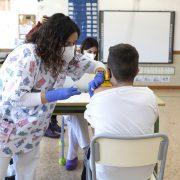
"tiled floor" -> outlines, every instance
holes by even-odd
[[[166,105],[165,107],[160,107],[160,131],[165,133],[169,136],[170,144],[168,152],[167,163],[165,173],[165,180],[180,180],[180,90],[156,90],[155,93],[165,101]],[[58,164],[59,154],[60,150],[58,140],[51,139],[47,138],[44,138],[41,144],[41,155],[37,173],[37,179],[40,180],[80,180],[80,176],[82,169],[82,151],[80,151],[79,156],[80,162],[76,171],[68,172],[62,167]],[[66,133],[66,151],[67,149],[67,131]]]

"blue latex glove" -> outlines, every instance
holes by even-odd
[[[98,88],[104,81],[105,77],[104,79],[104,73],[102,72],[98,72],[95,76],[93,80],[90,82],[89,81],[88,87],[88,91],[90,95],[90,97],[92,97],[94,93],[94,90]]]
[[[82,93],[76,88],[72,87],[70,88],[64,88],[53,90],[47,91],[45,95],[46,100],[49,102],[54,102],[54,101],[67,99],[72,96],[74,95],[78,95]]]

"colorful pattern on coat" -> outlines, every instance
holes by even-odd
[[[89,59],[84,59],[82,55],[76,55],[74,62],[69,64],[65,64],[61,72],[56,80],[51,76],[50,72],[45,71],[43,63],[40,57],[37,56],[34,44],[23,44],[18,47],[10,53],[0,70],[0,127],[4,119],[8,120],[8,122],[13,123],[13,131],[9,134],[9,138],[7,142],[5,142],[0,139],[0,150],[6,154],[17,154],[21,152],[28,152],[34,147],[38,145],[45,132],[47,128],[53,111],[56,103],[48,103],[44,105],[43,104],[33,107],[22,107],[18,104],[21,100],[22,96],[27,93],[34,92],[44,92],[48,90],[62,88],[67,75],[71,77],[74,80],[78,80],[85,72],[94,71],[95,64]]]

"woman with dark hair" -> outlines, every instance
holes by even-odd
[[[61,100],[66,99],[74,95],[81,94],[77,88],[63,88],[63,86],[66,76],[70,76],[73,80],[77,80],[86,72],[98,72],[94,79],[94,84],[90,88],[93,90],[104,81],[103,73],[98,71],[104,71],[104,66],[99,64],[87,57],[80,54],[75,56],[75,43],[79,36],[80,32],[78,26],[67,16],[59,13],[52,16],[35,32],[28,38],[24,44],[19,46],[11,52],[0,69],[0,179],[4,179],[9,161],[13,157],[16,174],[16,178],[19,180],[35,180],[35,172],[39,156],[39,144],[49,124],[49,122],[57,100]]]
[[[56,115],[52,115],[51,118],[49,125],[44,135],[44,136],[52,138],[60,138],[61,128],[58,124],[57,117]],[[44,23],[48,20],[49,17],[45,15],[42,18],[41,23],[39,20],[36,26],[30,30],[30,31],[26,36],[26,41],[30,40],[33,33],[34,34],[37,30],[38,32],[38,30],[42,25]]]
[[[80,50],[81,54],[85,54],[89,56],[91,58],[95,60],[98,60],[98,43],[96,39],[89,37],[88,37],[82,42]]]
[[[78,158],[77,154],[78,148],[79,147],[84,150],[85,153],[87,148],[88,147],[90,142],[88,130],[88,124],[86,120],[84,118],[84,114],[76,114],[72,115],[68,115],[64,116],[66,120],[68,129],[69,145],[67,154],[66,169],[67,170],[75,170],[78,164]],[[94,59],[97,60],[98,54],[98,43],[96,39],[89,37],[83,41],[81,45],[80,52],[91,59],[93,61]],[[85,79],[89,79],[89,77],[90,76],[86,75],[82,78]]]

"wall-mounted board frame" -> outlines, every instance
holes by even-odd
[[[175,15],[175,11],[134,11],[107,10],[100,11],[99,18],[99,27],[100,49],[100,60],[107,63],[108,51],[109,47],[121,43],[128,43],[136,47],[139,53],[140,57],[139,62],[142,63],[151,63],[155,64],[160,63],[164,64],[173,62],[173,53],[174,37]]]

